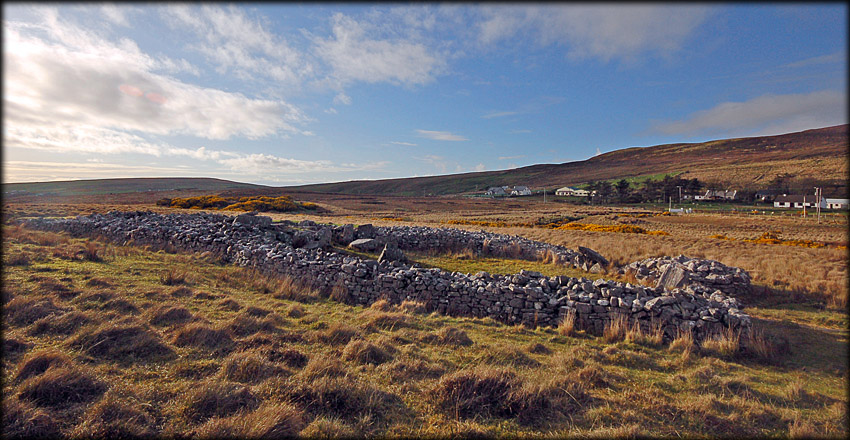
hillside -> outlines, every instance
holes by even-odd
[[[86,196],[110,194],[122,194],[140,192],[150,192],[184,190],[194,190],[212,192],[231,190],[265,188],[261,185],[248,184],[213,178],[128,178],[124,179],[103,179],[47,182],[21,183],[10,183],[2,185],[4,198],[39,195],[50,196]]]
[[[848,128],[847,124],[782,135],[718,140],[701,143],[682,143],[628,148],[607,153],[582,161],[559,164],[540,164],[508,170],[423,177],[308,185],[288,188],[312,191],[354,194],[441,195],[482,191],[490,186],[507,185],[522,185],[551,188],[597,180],[607,180],[667,173],[708,181],[715,181],[731,187],[764,187],[777,176],[784,175],[790,182],[802,185],[812,181],[837,187],[846,187],[847,176]]]

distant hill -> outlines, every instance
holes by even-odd
[[[3,194],[4,198],[20,196],[85,196],[170,191],[179,191],[192,190],[208,192],[268,188],[262,185],[248,184],[213,178],[122,178],[118,179],[105,179],[85,180],[3,184]]]
[[[848,124],[781,135],[718,140],[701,143],[683,143],[629,148],[602,154],[586,160],[559,164],[540,164],[508,170],[422,177],[307,185],[284,188],[295,190],[350,194],[401,195],[409,196],[458,194],[482,191],[491,186],[512,185],[524,185],[537,189],[543,187],[552,188],[592,181],[651,176],[668,173],[710,182],[717,182],[729,187],[762,188],[778,176],[784,176],[790,182],[802,186],[814,181],[845,192],[848,176]]]

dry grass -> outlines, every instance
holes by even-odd
[[[574,311],[570,310],[566,314],[558,325],[557,327],[557,331],[560,335],[567,336],[572,336],[575,332],[575,325],[576,315]]]
[[[156,333],[141,325],[116,325],[112,323],[105,323],[97,327],[79,334],[69,340],[68,345],[94,358],[101,360],[108,360],[130,364],[137,362],[145,362],[172,359],[176,356],[174,350],[162,342]]]
[[[727,359],[732,359],[737,356],[741,349],[740,332],[734,330],[730,328],[727,328],[718,334],[705,338],[700,345],[700,351],[703,353],[720,357]]]
[[[630,327],[627,315],[619,314],[607,321],[603,330],[603,338],[606,342],[611,343],[621,341],[625,339]]]
[[[230,335],[224,330],[213,328],[206,324],[200,323],[190,324],[178,330],[173,339],[173,343],[178,346],[199,348],[218,353],[225,353],[231,351],[234,346],[234,342]]]
[[[92,401],[105,392],[107,385],[86,369],[75,365],[66,365],[62,366],[52,366],[42,373],[28,378],[19,387],[20,391],[18,395],[19,399],[30,401],[35,405],[41,407],[65,407],[79,403]]]
[[[184,417],[195,423],[203,422],[213,417],[228,417],[244,411],[250,411],[259,407],[260,399],[253,394],[247,386],[231,382],[224,382],[207,380],[192,388],[178,404],[180,411]]]
[[[246,414],[239,414],[225,418],[215,417],[209,420],[194,432],[200,438],[289,438],[297,436],[305,426],[303,413],[289,403],[275,403],[273,404],[263,404],[255,410]]]

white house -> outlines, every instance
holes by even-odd
[[[594,195],[586,190],[581,189],[577,189],[570,187],[564,187],[556,190],[556,195],[563,196],[571,196],[586,197]]]
[[[530,189],[526,186],[515,186],[511,192],[511,195],[516,196],[524,196],[531,195],[532,193]]]
[[[492,187],[488,188],[485,194],[489,196],[507,196],[507,191],[505,191],[509,188],[505,186],[506,187]]]
[[[812,195],[779,195],[774,200],[774,207],[779,208],[794,208],[813,207],[817,207],[816,196]],[[826,198],[822,198],[820,202],[820,208],[827,208]]]
[[[850,199],[825,198],[826,209],[838,209],[847,210],[850,206]]]

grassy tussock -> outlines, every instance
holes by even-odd
[[[402,328],[414,327],[416,326],[415,322],[409,315],[398,312],[391,312],[377,311],[374,309],[370,309],[363,312],[363,317],[368,319],[368,323],[363,327],[368,330],[371,329],[379,329],[391,331]]]
[[[85,368],[74,365],[65,365],[63,366],[52,366],[42,373],[28,378],[19,387],[18,398],[32,402],[35,406],[46,407],[64,407],[79,403],[92,401],[104,393],[108,387]]]
[[[181,306],[161,305],[151,311],[149,321],[152,325],[161,326],[168,326],[180,324],[183,324],[192,320],[193,316],[189,310]]]
[[[606,342],[611,343],[624,340],[629,330],[629,323],[626,315],[619,314],[607,321],[604,327],[603,334],[603,338]]]
[[[274,323],[272,319],[266,319],[260,320],[254,317],[240,314],[231,320],[226,327],[232,334],[238,337],[245,337],[260,332],[271,333],[275,333],[279,331],[279,329]]]
[[[137,362],[146,362],[172,359],[176,356],[174,350],[162,342],[156,333],[141,325],[117,325],[110,323],[105,323],[97,327],[77,335],[69,341],[68,345],[94,358],[130,364]]]
[[[700,351],[705,354],[716,356],[725,359],[732,359],[736,357],[741,350],[740,333],[735,331],[730,328],[727,328],[718,334],[705,338],[700,345]]]
[[[317,417],[301,431],[301,436],[306,438],[321,439],[344,438],[352,438],[356,436],[356,429],[339,418],[332,417],[328,418],[324,417]]]
[[[182,285],[187,283],[187,278],[188,274],[186,271],[173,268],[167,270],[160,275],[160,283],[167,286],[171,286]]]
[[[465,331],[452,327],[444,327],[436,333],[438,343],[443,345],[460,346],[470,346],[474,344],[474,341],[469,337]]]
[[[536,360],[524,352],[521,348],[512,345],[500,344],[485,349],[483,354],[478,357],[476,363],[482,363],[497,366],[509,366],[531,368],[539,367],[540,363]]]
[[[558,325],[556,330],[560,335],[565,336],[572,336],[576,331],[575,327],[576,315],[574,311],[568,311],[561,321]]]
[[[219,353],[225,353],[231,351],[234,346],[234,342],[229,333],[225,330],[213,328],[206,324],[200,323],[194,323],[186,326],[180,329],[176,332],[172,342],[177,346],[197,348]]]
[[[416,380],[437,378],[445,374],[446,368],[438,364],[420,359],[412,360],[407,360],[399,359],[392,362],[381,366],[382,371],[386,371],[394,378],[398,381],[405,383]]]
[[[95,319],[90,312],[83,312],[75,310],[61,315],[57,317],[52,315],[40,319],[33,324],[29,329],[27,333],[32,336],[47,335],[64,336],[73,335],[83,327],[97,320]]]
[[[346,324],[335,322],[327,329],[316,333],[316,338],[321,342],[333,345],[339,345],[346,344],[354,337],[358,334],[357,329]]]
[[[350,377],[338,377],[322,376],[316,377],[308,382],[298,380],[293,376],[287,380],[286,384],[278,387],[278,392],[283,394],[283,397],[313,416],[336,417],[350,423],[353,422],[371,419],[377,422],[383,420],[402,409],[403,403],[400,398],[394,395],[380,390]]]
[[[378,365],[390,361],[393,357],[388,351],[372,343],[364,340],[355,339],[350,341],[343,350],[343,358],[347,360],[355,362],[359,364],[369,364]]]
[[[16,296],[7,303],[4,307],[4,311],[6,315],[6,321],[14,326],[20,327],[29,325],[43,318],[60,314],[66,310],[55,304],[52,298],[38,297]]]
[[[273,376],[288,375],[288,371],[253,352],[239,352],[233,354],[224,361],[222,368],[222,377],[227,380],[237,382],[249,384],[255,384]]]
[[[137,401],[109,392],[98,402],[87,409],[80,422],[69,435],[75,438],[137,438],[150,437],[155,434],[155,419],[141,408]]]
[[[64,353],[54,349],[47,349],[33,353],[25,358],[22,362],[15,376],[15,382],[21,382],[31,377],[40,375],[47,371],[51,366],[69,366],[73,365],[72,360]]]
[[[342,377],[349,374],[344,365],[343,365],[336,359],[326,356],[320,355],[312,357],[307,364],[298,375],[300,377],[308,381],[311,381],[320,377]]]
[[[16,397],[10,396],[4,396],[2,404],[2,419],[3,427],[2,432],[5,438],[23,438],[44,439],[57,438],[60,434],[61,425],[43,409],[34,407],[32,404],[25,400],[21,400]]]
[[[194,423],[202,422],[214,417],[228,417],[244,411],[250,411],[259,407],[260,399],[253,394],[248,387],[236,383],[207,380],[192,388],[178,404],[180,412],[184,417]]]
[[[297,436],[305,426],[303,413],[289,403],[265,403],[257,409],[246,414],[239,414],[225,418],[215,417],[209,420],[194,432],[199,438],[289,438]]]
[[[300,369],[307,365],[310,359],[309,356],[298,350],[293,348],[284,348],[282,349],[273,349],[266,352],[267,359],[273,362],[279,362],[291,368]]]

